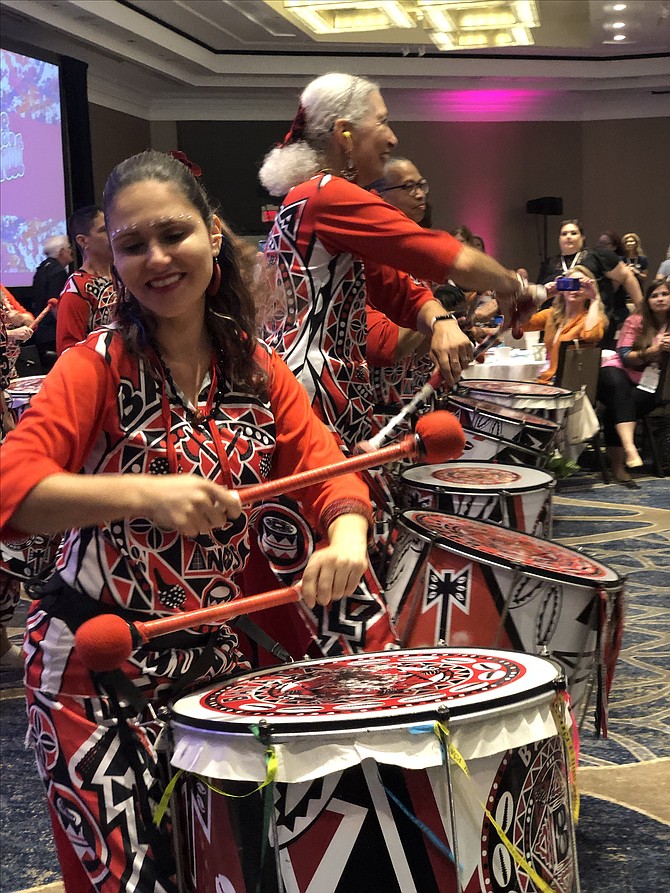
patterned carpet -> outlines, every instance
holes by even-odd
[[[610,698],[609,739],[596,739],[586,723],[582,734],[579,785],[582,795],[581,818],[577,833],[582,893],[645,893],[670,889],[667,855],[670,845],[670,479],[640,478],[640,490],[598,483],[598,476],[585,474],[561,484],[554,505],[554,540],[581,549],[627,577],[627,610],[623,646]],[[59,880],[59,872],[50,837],[43,793],[30,754],[24,750],[25,723],[20,672],[2,669],[0,679],[0,893],[12,893]],[[11,638],[19,642],[26,604],[22,603],[16,616]]]

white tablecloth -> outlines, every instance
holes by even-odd
[[[532,351],[522,351],[514,350],[510,356],[500,356],[497,350],[493,350],[487,353],[485,363],[474,362],[463,372],[462,378],[467,380],[478,379],[519,381],[535,381],[540,373],[547,365],[546,360],[536,360]]]

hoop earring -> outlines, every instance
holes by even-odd
[[[211,297],[215,296],[219,290],[221,282],[221,269],[216,258],[213,261],[213,269],[212,276],[206,290],[206,294]]]

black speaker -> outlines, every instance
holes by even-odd
[[[527,214],[554,215],[563,215],[563,200],[559,197],[546,196],[527,201],[526,206]]]

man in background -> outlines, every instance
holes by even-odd
[[[44,244],[44,251],[47,256],[37,269],[34,276],[31,295],[32,303],[31,309],[35,317],[44,309],[51,298],[58,299],[68,277],[67,267],[73,262],[73,251],[68,235],[58,235],[48,238]],[[29,343],[37,348],[41,363],[45,371],[52,367],[56,359],[56,315],[50,312],[40,324]]]
[[[384,170],[384,178],[372,186],[384,200],[401,210],[405,215],[416,223],[421,224],[425,217],[427,205],[426,199],[429,189],[427,181],[412,162],[405,158],[391,158],[387,163]]]
[[[74,212],[67,223],[70,236],[81,252],[82,263],[79,269],[69,277],[61,293],[57,316],[56,346],[58,355],[74,344],[84,339],[93,329],[112,323],[117,297],[111,275],[112,255],[102,210],[96,206],[86,206]]]

